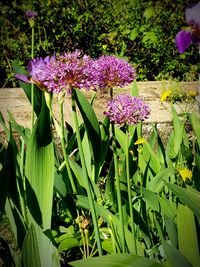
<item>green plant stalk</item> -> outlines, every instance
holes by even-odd
[[[134,218],[133,213],[132,201],[131,192],[130,173],[129,158],[129,129],[127,124],[126,127],[126,174],[127,182],[128,198],[129,204],[130,218],[130,222],[132,233],[134,237],[134,253],[137,255],[136,235],[135,234]]]
[[[23,191],[24,189],[23,195],[23,199],[22,203],[23,215],[26,223],[28,226],[28,219],[27,210],[26,199],[26,195],[25,191],[26,191],[24,175],[24,155],[25,147],[25,143],[23,138],[21,138],[21,151],[20,168],[20,173],[22,178],[23,186]]]
[[[86,244],[85,240],[84,233],[83,229],[80,229],[82,239],[83,243],[83,251],[82,252],[84,260],[85,259],[87,258],[86,253]]]
[[[120,248],[119,243],[117,239],[115,228],[113,224],[113,221],[111,216],[109,214],[109,224],[108,228],[110,233],[111,233],[112,245],[114,249],[115,250],[113,250],[116,255],[117,252],[120,253]]]
[[[34,85],[35,84],[31,83],[31,108],[32,106],[31,113],[31,128],[33,131],[34,121]],[[32,32],[31,37],[32,35],[31,42],[31,57],[33,60],[34,56],[34,27],[31,28]]]
[[[120,225],[119,229],[121,241],[122,243],[122,252],[124,253],[126,252],[125,239],[124,220],[123,216],[122,203],[121,192],[120,187],[119,170],[118,165],[117,152],[115,135],[115,131],[114,124],[112,124],[111,126],[112,138],[113,136],[112,145],[113,152],[114,162],[115,175],[116,181],[117,199],[119,215]],[[113,88],[109,88],[110,94],[110,98],[113,99]]]
[[[115,137],[115,133],[114,124],[112,124],[112,129],[113,137],[112,146],[114,159],[114,163],[115,175],[116,181],[117,199],[119,215],[120,225],[119,229],[120,235],[120,236],[122,244],[122,252],[124,253],[126,252],[125,239],[124,221],[123,214],[122,206],[122,202],[120,186],[119,171],[118,164],[117,151]]]
[[[72,189],[73,193],[77,193],[76,187],[74,181],[71,170],[69,163],[68,155],[67,155],[65,146],[64,129],[64,119],[63,108],[63,104],[64,100],[63,99],[59,101],[60,109],[61,126],[61,143],[63,154],[64,160],[67,170],[68,174]]]
[[[98,251],[100,256],[103,255],[101,243],[97,217],[95,207],[90,184],[86,166],[81,139],[79,130],[78,119],[76,111],[76,104],[75,102],[73,90],[72,91],[72,116],[76,133],[76,134],[78,145],[83,172],[83,176],[86,183],[86,188],[88,197],[89,205],[91,211],[92,219],[94,226],[95,238],[96,236]]]

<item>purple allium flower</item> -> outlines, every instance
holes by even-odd
[[[136,124],[147,119],[150,113],[150,109],[148,105],[141,99],[140,98],[124,94],[121,94],[109,101],[107,105],[107,111],[103,113],[109,118],[112,123],[120,125],[126,124],[131,125]]]
[[[77,50],[72,53],[65,53],[57,57],[53,64],[49,64],[48,69],[48,79],[44,83],[50,92],[59,92],[62,90],[66,90],[71,93],[72,88],[79,88],[79,89],[83,88],[88,90],[95,87],[97,83],[95,77],[96,71],[94,68],[94,62],[89,56],[85,55],[81,58],[81,52]]]
[[[107,56],[103,55],[98,59],[96,61],[97,76],[99,88],[102,90],[104,90],[108,88],[112,88],[116,86],[122,87],[131,83],[135,78],[135,72],[133,68],[126,60],[118,58],[114,56]]]
[[[28,19],[35,18],[38,16],[38,13],[32,10],[27,10],[26,12],[25,10],[25,15],[26,15]]]
[[[76,50],[75,52],[71,53],[65,53],[56,57],[55,56],[51,57],[41,58],[41,57],[31,60],[28,65],[28,71],[31,77],[29,80],[36,84],[42,89],[44,89],[50,92],[59,92],[66,89],[68,93],[71,93],[72,88],[83,88],[87,90],[91,89],[95,89],[97,86],[96,74],[96,70],[94,67],[94,62],[91,58],[86,55],[82,56],[80,51]],[[25,82],[29,82],[28,77],[20,75],[15,75],[15,77]]]
[[[189,47],[191,43],[194,43],[195,45],[199,45],[200,41],[200,2],[197,3],[197,4],[190,8],[186,8],[185,14],[187,23],[190,25],[189,29],[179,31],[175,38],[176,45],[178,49],[181,54],[185,52],[188,47]]]

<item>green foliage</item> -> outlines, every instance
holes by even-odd
[[[109,255],[96,258],[86,259],[88,260],[76,261],[70,262],[70,266],[79,267],[85,267],[99,266],[99,267],[103,265],[106,267],[123,267],[121,266],[128,267],[134,266],[137,267],[141,266],[148,267],[157,267],[162,266],[162,265],[158,263],[138,256],[127,254],[119,254],[117,255]]]
[[[102,261],[105,266],[160,266],[198,266],[199,256],[199,245],[200,191],[199,184],[200,162],[199,152],[200,148],[199,123],[199,116],[193,112],[189,117],[192,129],[190,135],[187,134],[183,118],[179,116],[173,103],[171,108],[173,128],[166,145],[163,143],[156,125],[153,126],[152,131],[145,139],[143,135],[143,124],[125,127],[111,124],[107,118],[99,122],[92,107],[95,97],[89,102],[83,92],[73,88],[71,99],[72,116],[74,120],[72,126],[64,122],[62,115],[60,122],[56,120],[50,106],[46,102],[45,92],[36,91],[35,111],[37,116],[35,124],[31,131],[18,124],[9,111],[9,129],[0,113],[0,121],[6,133],[8,142],[7,146],[1,144],[0,157],[0,188],[1,212],[6,212],[11,227],[20,250],[20,266],[58,266],[67,264],[74,266],[102,265]],[[137,83],[133,83],[131,90],[131,95],[138,95]],[[14,129],[20,137],[20,142],[16,143],[12,133]],[[63,108],[63,94],[61,93],[59,100],[60,107]],[[146,19],[150,19],[153,15],[150,11],[146,12]],[[74,190],[70,184],[74,181]],[[123,250],[127,254],[120,254]],[[34,260],[30,260],[29,253]],[[26,94],[29,99],[31,94]],[[21,71],[15,64],[17,70]],[[61,150],[60,144],[63,141]]]
[[[194,47],[191,46],[184,55],[180,55],[176,48],[174,39],[176,34],[186,24],[183,21],[185,14],[184,14],[188,1],[155,1],[133,1],[129,0],[97,1],[90,0],[84,1],[68,1],[64,0],[56,1],[25,1],[21,0],[16,3],[16,1],[9,1],[5,4],[1,3],[0,5],[2,16],[0,17],[1,37],[0,48],[2,52],[0,57],[1,79],[0,87],[13,87],[17,86],[16,81],[13,77],[12,65],[12,61],[17,59],[20,64],[27,63],[30,58],[31,44],[31,31],[24,13],[28,8],[37,11],[38,15],[35,26],[35,56],[43,56],[53,54],[56,50],[57,52],[72,51],[75,49],[79,49],[95,58],[103,53],[126,57],[136,68],[138,80],[158,80],[172,78],[192,80],[197,79],[198,68],[198,54]]]

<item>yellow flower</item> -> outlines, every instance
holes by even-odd
[[[186,168],[179,169],[178,171],[181,177],[184,182],[187,180],[191,180],[192,178],[192,171],[185,167]]]
[[[161,102],[163,102],[167,100],[168,100],[172,93],[172,90],[168,89],[170,90],[163,91],[161,95],[161,99],[160,97]]]
[[[137,145],[142,144],[146,142],[145,138],[140,138],[133,144]]]
[[[188,94],[190,97],[194,97],[198,95],[198,91],[196,90],[190,90],[189,92],[188,90]]]

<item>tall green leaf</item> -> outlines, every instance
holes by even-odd
[[[31,135],[28,143],[26,160],[25,165],[25,174],[28,180],[30,187],[35,194],[36,198],[37,198],[41,214],[42,214],[42,220],[44,229],[50,228],[51,222],[52,203],[53,197],[54,175],[54,154],[53,143],[51,139],[51,131],[49,115],[48,110],[45,103],[44,96],[43,98],[43,105],[42,110],[40,116],[35,125]],[[30,203],[29,210],[34,210],[34,203],[31,204],[31,200]],[[36,221],[40,221],[38,212],[38,216],[34,218]],[[31,197],[28,194],[27,198]]]
[[[96,115],[91,105],[86,98],[80,91],[81,90],[74,89],[74,93],[75,99],[81,113],[86,129],[88,135],[88,139],[90,140],[92,147],[94,158],[96,164],[100,162],[101,158],[101,133],[98,120],[97,119]]]
[[[134,96],[139,96],[139,88],[138,88],[136,80],[134,80],[131,87],[131,95]]]
[[[33,224],[32,223],[25,237],[22,249],[22,253],[21,266],[24,267],[28,267],[26,266],[33,267],[42,267],[39,254],[39,251],[37,239],[36,232]]]
[[[194,216],[193,212],[186,206],[180,204],[178,205],[177,220],[178,238],[179,248],[180,252],[191,262],[194,267],[198,267],[200,263],[200,259],[198,241],[197,233]]]
[[[152,180],[147,183],[147,189],[157,193],[161,191],[164,185],[164,181],[168,181],[169,178],[171,174],[172,174],[174,170],[172,166],[169,167],[164,169],[157,173],[156,176],[151,179]]]
[[[198,115],[197,117],[197,114],[193,112],[191,115],[191,118],[192,126],[195,134],[195,138],[196,137],[199,148],[200,150],[200,119]]]
[[[70,266],[79,267],[94,267],[92,266],[101,267],[142,267],[161,267],[162,265],[156,262],[144,257],[137,256],[130,254],[117,254],[113,255],[109,255],[81,260],[70,262]]]
[[[192,267],[192,265],[175,247],[169,244],[165,241],[163,240],[162,244],[164,249],[164,251],[168,260],[172,267]]]
[[[51,241],[47,237],[37,225],[31,224],[24,241],[22,252],[22,259],[21,266],[24,267],[47,267],[45,266],[52,267],[59,267],[60,265],[60,261],[58,253],[56,248],[52,245]]]
[[[183,135],[184,126],[183,122],[181,122],[179,118],[176,110],[172,104],[171,107],[173,122],[174,134],[172,140],[171,139],[170,150],[170,156],[171,158],[175,158],[177,156],[180,149],[181,143],[182,143]]]
[[[193,189],[188,186],[187,188],[182,188],[174,184],[165,183],[167,184],[167,185],[176,196],[185,204],[193,211],[196,216],[200,219],[200,192],[196,191],[198,190]]]

